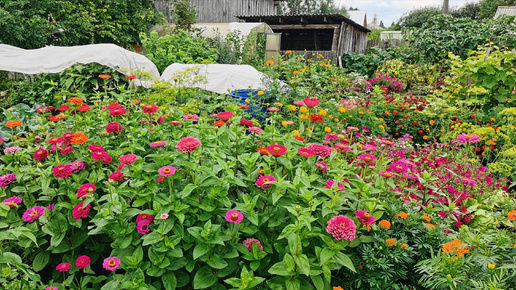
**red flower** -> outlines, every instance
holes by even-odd
[[[48,158],[49,152],[43,148],[41,146],[39,149],[35,151],[34,155],[33,155],[35,160],[39,162],[43,162],[44,161]],[[0,139],[0,140],[4,140],[2,139]]]
[[[116,122],[111,122],[113,123],[109,123],[106,128],[106,132],[109,133],[117,132],[121,132],[123,129],[122,125]]]
[[[108,180],[110,182],[118,181],[122,181],[124,180],[124,176],[122,172],[118,171],[117,171],[110,174]]]
[[[316,114],[312,114],[310,117],[311,121],[315,123],[318,122],[322,124],[322,123],[324,120],[325,119],[321,116]]]
[[[82,105],[76,109],[78,110],[76,111],[83,112],[87,112],[92,109],[87,105]]]
[[[214,123],[215,126],[220,127],[224,125],[225,123],[224,121],[220,120],[216,121]]]
[[[229,120],[233,115],[233,112],[222,112],[217,114],[217,117],[221,119],[219,120],[225,121]]]
[[[146,104],[143,109],[143,112],[146,113],[150,114],[155,113],[156,113],[159,107],[155,105],[147,104]]]
[[[269,153],[265,147],[260,147],[255,150],[258,152],[260,152],[260,155],[269,155]]]
[[[241,119],[240,121],[240,125],[250,127],[254,125],[254,124],[251,120]]]
[[[276,157],[278,157],[283,155],[286,153],[287,149],[285,146],[277,144],[273,144],[268,146],[267,145],[266,149],[270,154]]]
[[[123,108],[116,108],[114,109],[110,109],[110,113],[109,111],[110,116],[116,117],[119,116],[124,115],[126,114],[126,110]]]
[[[109,109],[109,110],[113,109],[117,109],[122,108],[122,105],[116,102],[113,102],[108,105],[103,107],[102,109],[104,110],[105,109]]]
[[[62,148],[60,152],[63,156],[64,155],[68,154],[74,151],[73,147],[69,146]]]
[[[104,165],[112,162],[112,158],[110,155],[103,151],[95,151],[97,152],[92,152],[92,159],[97,160],[102,160]]]
[[[72,212],[73,218],[77,219],[75,220],[79,220],[82,218],[87,218],[91,207],[91,204],[88,204],[88,205],[84,207],[84,203],[82,202],[77,205],[74,208]]]
[[[57,110],[61,112],[64,112],[70,109],[70,106],[66,105],[63,105],[57,108]]]
[[[79,187],[77,194],[78,198],[82,198],[84,199],[87,197],[83,197],[87,194],[95,192],[96,188],[96,186],[90,182]]]
[[[147,214],[143,213],[141,214],[139,214],[136,219],[136,223],[138,223],[142,221],[143,220],[148,220],[150,223],[151,225],[153,222],[155,217],[152,215]]]
[[[132,75],[128,76],[126,76],[126,80],[132,80],[136,79],[136,76]]]
[[[304,98],[303,100],[304,104],[308,107],[317,107],[315,106],[319,105],[320,101],[318,99],[314,98]]]
[[[91,262],[89,257],[84,255],[79,257],[78,257],[76,261],[76,266],[82,269],[87,267]]]
[[[59,165],[53,168],[53,173],[55,177],[60,178],[66,178],[72,175],[72,170],[70,166],[66,165]]]
[[[249,238],[245,240],[244,239],[243,243],[247,248],[250,253],[252,246],[255,242],[259,247],[262,252],[263,250],[263,248],[259,240],[253,238]]]

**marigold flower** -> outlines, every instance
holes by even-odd
[[[243,219],[244,217],[242,213],[236,210],[229,210],[226,214],[225,218],[228,222],[233,223],[240,223]]]
[[[450,242],[446,243],[442,248],[443,253],[453,254],[457,254],[459,258],[462,258],[464,254],[470,254],[469,249],[468,251],[468,246],[462,243],[462,241],[458,239],[455,239]]]
[[[71,104],[78,105],[82,105],[84,102],[84,100],[78,97],[72,97],[68,100]]]
[[[59,165],[53,168],[53,175],[58,178],[66,178],[72,175],[72,169],[67,165]]]
[[[274,61],[271,60],[267,60],[269,61],[266,61],[265,65],[266,63],[266,66],[269,66],[274,65]]]
[[[271,187],[273,185],[269,182],[273,182],[277,180],[271,175],[264,175],[258,177],[255,183],[258,187],[265,188]]]
[[[335,239],[340,241],[345,240],[352,241],[357,237],[355,236],[356,230],[356,226],[352,219],[343,215],[339,215],[334,217],[329,220],[327,226],[326,231],[331,234]]]
[[[390,229],[391,227],[391,223],[389,221],[385,220],[382,220],[378,222],[378,224],[380,227],[381,228]]]
[[[508,213],[508,219],[511,220],[516,220],[516,209],[514,210],[513,210],[509,212]]]
[[[90,263],[91,262],[89,257],[85,255],[81,256],[79,256],[76,261],[76,266],[82,269],[86,268]]]
[[[10,121],[6,122],[6,127],[11,128],[13,129],[17,127],[22,126],[22,122],[20,120],[16,120],[14,121]]]
[[[255,242],[259,247],[262,252],[263,250],[263,248],[259,240],[253,238],[249,238],[243,241],[243,245],[247,247],[248,251],[250,252],[252,248],[252,246]]]
[[[103,260],[103,268],[107,270],[114,271],[120,266],[121,262],[118,257],[109,257]]]
[[[45,208],[40,206],[33,206],[35,207],[26,210],[22,217],[23,220],[30,223],[34,222],[37,219],[45,214]]]
[[[429,216],[423,215],[422,218],[424,221],[429,222],[431,221],[431,218]]]
[[[182,152],[187,153],[194,152],[195,150],[201,143],[197,138],[191,137],[185,137],[178,142],[176,146],[177,150]]]
[[[399,246],[404,249],[408,249],[408,245],[404,243],[403,243]]]
[[[111,76],[107,74],[100,74],[99,77],[100,78],[105,80],[111,78]]]
[[[435,229],[437,227],[433,224],[429,223],[425,223],[425,225],[429,228]]]
[[[397,241],[393,240],[395,239],[390,238],[389,239],[385,239],[387,240],[385,241],[389,247],[395,246],[397,245]]]
[[[272,144],[268,146],[267,145],[266,149],[270,154],[276,157],[282,156],[282,155],[286,154],[287,150],[287,148],[283,145],[276,144]]]
[[[342,287],[338,286],[334,286],[333,285],[332,290],[344,290]]]
[[[68,263],[61,263],[56,267],[56,271],[57,270],[61,272],[67,272],[70,268],[71,265]]]

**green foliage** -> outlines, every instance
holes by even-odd
[[[291,15],[302,14],[311,13],[309,14],[328,13],[338,13],[347,17],[346,8],[340,8],[335,5],[334,1],[330,0],[288,0],[280,3],[278,7],[278,14],[282,15],[286,15],[291,14]]]
[[[456,9],[452,9],[450,12],[451,15],[456,18],[465,18],[467,17],[472,19],[475,20],[479,19],[480,15],[480,3],[470,2],[468,2],[463,6]],[[493,17],[488,17],[491,18]]]
[[[442,14],[440,7],[423,7],[423,8],[412,10],[402,15],[396,24],[401,28],[407,28],[411,27],[420,28],[424,26],[429,20],[435,16]]]
[[[451,69],[454,74],[453,79],[462,85],[457,93],[459,99],[465,99],[466,102],[480,103],[484,108],[488,109],[501,104],[508,107],[516,105],[516,98],[512,93],[515,87],[516,79],[516,56],[515,52],[508,49],[501,49],[496,46],[483,47],[471,52],[466,60],[462,60],[459,56],[450,55],[452,65]]]
[[[24,48],[38,48],[47,45],[70,45],[100,43],[116,43],[123,46],[127,46],[131,43],[138,42],[138,33],[143,32],[152,26],[163,21],[163,16],[159,13],[155,12],[151,1],[110,0],[94,1],[80,0],[76,1],[66,0],[59,0],[55,1],[45,0],[38,1],[38,5],[33,5],[32,1],[26,0],[14,1],[0,0],[0,42]]]
[[[166,67],[173,63],[185,63],[189,64],[196,63],[214,63],[219,57],[219,53],[216,49],[209,46],[209,43],[206,39],[193,36],[185,30],[179,30],[175,33],[165,35],[160,37],[157,32],[153,31],[148,36],[143,33],[140,34],[140,38],[147,57],[153,62],[154,62],[161,73],[165,70]]]
[[[392,48],[387,49],[383,49],[376,47],[371,47],[363,54],[355,53],[351,52],[349,53],[345,53],[342,57],[343,67],[353,72],[372,77],[377,69],[381,65],[386,61],[392,59],[401,59],[406,60],[408,57],[408,55],[404,54],[400,50]]]
[[[401,60],[397,59],[389,60],[384,63],[385,64],[380,65],[376,71],[377,74],[381,73],[386,74],[390,76],[395,77],[405,85],[409,89],[418,86],[430,86],[434,84],[438,79],[439,73],[436,65],[422,64],[409,64]]]
[[[380,39],[380,35],[383,30],[378,29],[374,29],[376,30],[373,30],[369,33],[367,35],[367,39],[370,40],[378,40]]]
[[[196,23],[196,19],[198,15],[198,12],[195,6],[193,6],[190,0],[172,0],[172,7],[173,21],[175,25],[172,32],[176,33],[178,30],[182,30],[190,32],[195,30],[192,25]]]
[[[516,0],[481,0],[479,4],[480,5],[479,12],[479,18],[482,19],[492,19],[494,16],[496,12],[498,6],[511,6],[516,4]]]
[[[459,56],[465,60],[469,51],[488,41],[492,42],[496,45],[505,45],[511,47],[516,46],[516,39],[510,31],[516,31],[516,23],[514,17],[501,17],[494,20],[487,20],[483,22],[479,22],[466,18],[454,18],[448,15],[441,15],[431,19],[420,29],[413,29],[409,31],[404,31],[404,39],[409,42],[411,47],[421,60],[433,63],[442,62],[447,56],[449,52]]]

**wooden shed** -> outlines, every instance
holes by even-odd
[[[263,22],[268,24],[272,28],[275,33],[281,33],[281,44],[280,51],[283,53],[288,50],[292,50],[295,54],[300,54],[304,53],[306,57],[320,54],[327,58],[331,59],[335,62],[338,62],[343,53],[349,52],[364,53],[367,48],[367,34],[370,30],[363,26],[340,14],[307,14],[305,15],[262,15],[246,16],[242,15],[237,17],[246,22]]]
[[[198,11],[197,23],[220,23],[239,22],[235,15],[260,15],[264,14],[269,15],[275,15],[280,2],[286,0],[190,0],[192,5],[196,7]],[[170,22],[170,0],[151,0],[154,4],[156,10],[162,12]]]

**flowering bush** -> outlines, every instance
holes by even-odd
[[[374,78],[370,79],[369,82],[372,85],[382,86],[386,86],[390,88],[390,90],[397,92],[401,92],[403,90],[404,86],[402,82],[398,81],[396,77],[390,77],[389,75],[380,73],[382,74],[376,74]]]

